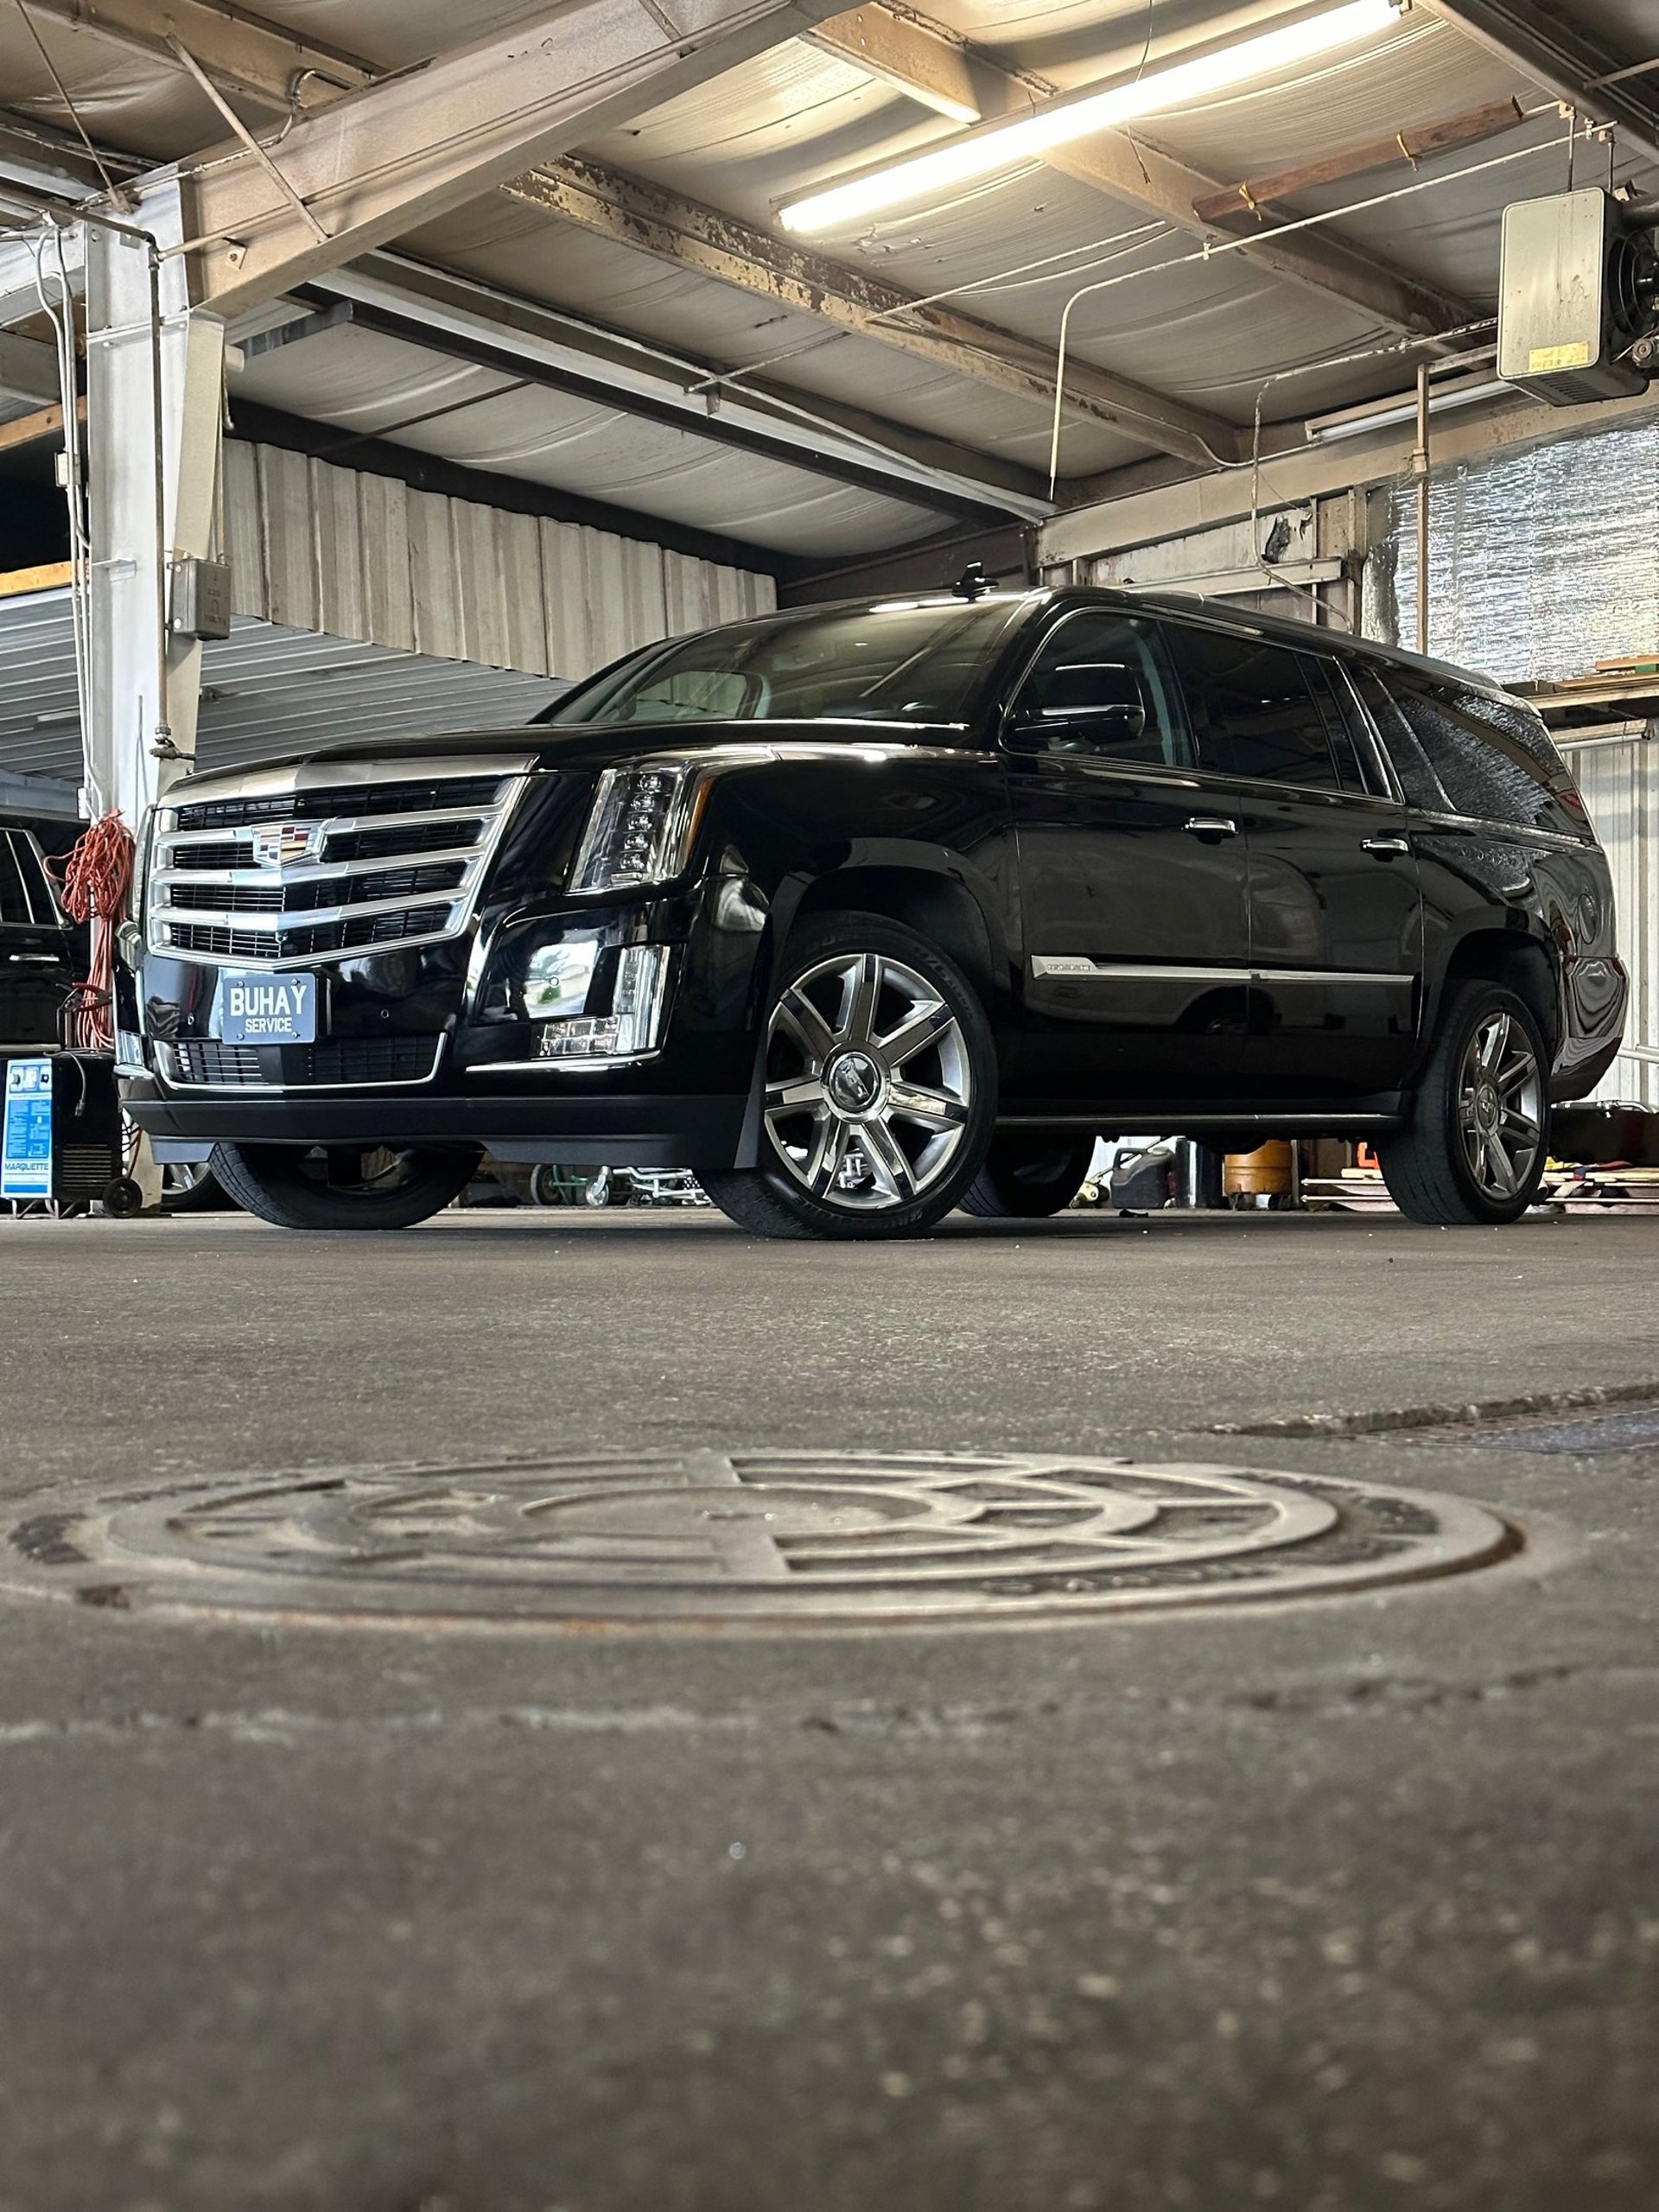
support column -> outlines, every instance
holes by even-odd
[[[201,652],[200,641],[168,628],[174,570],[181,560],[206,558],[212,551],[224,391],[224,322],[188,306],[184,257],[167,254],[183,239],[178,184],[169,179],[145,194],[128,222],[156,243],[92,224],[86,225],[87,478],[90,548],[86,581],[88,690],[82,710],[86,785],[94,815],[118,810],[131,830],[194,754]]]

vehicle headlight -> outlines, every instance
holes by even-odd
[[[683,872],[688,860],[708,782],[696,763],[666,757],[607,770],[601,777],[572,874],[570,889],[576,893],[607,892],[669,881]]]

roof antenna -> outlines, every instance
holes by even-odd
[[[951,587],[953,595],[961,596],[971,602],[989,593],[993,588],[991,581],[987,575],[981,562],[976,560],[969,564]]]

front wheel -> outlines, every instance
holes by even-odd
[[[231,1199],[207,1161],[194,1161],[164,1164],[162,1172],[162,1187],[160,1209],[164,1214],[233,1210]]]
[[[993,1137],[982,1168],[961,1200],[963,1211],[980,1217],[1033,1219],[1051,1217],[1072,1204],[1086,1181],[1096,1141],[1091,1136],[1077,1140],[1061,1134],[1011,1133]]]
[[[1376,1147],[1388,1191],[1407,1217],[1428,1225],[1501,1225],[1518,1220],[1537,1197],[1547,1160],[1549,1115],[1546,1052],[1535,1017],[1516,995],[1495,984],[1472,980],[1459,987],[1449,1000],[1406,1128]]]
[[[481,1156],[477,1147],[440,1151],[389,1147],[220,1144],[212,1154],[213,1172],[238,1205],[274,1225],[301,1230],[391,1230],[415,1224],[443,1209],[466,1188]]]
[[[958,1203],[982,1166],[995,1109],[996,1053],[981,999],[955,964],[920,934],[880,916],[849,913],[809,922],[791,940],[766,1020],[760,1164],[701,1176],[707,1194],[738,1224],[768,1236],[875,1239],[914,1234],[933,1225]]]

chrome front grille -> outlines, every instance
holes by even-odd
[[[435,761],[411,777],[408,762],[259,771],[183,788],[160,810],[145,894],[147,941],[151,950],[219,963],[276,967],[334,956],[436,942],[461,935],[470,923],[484,877],[531,762],[510,757],[480,775],[476,760]]]

